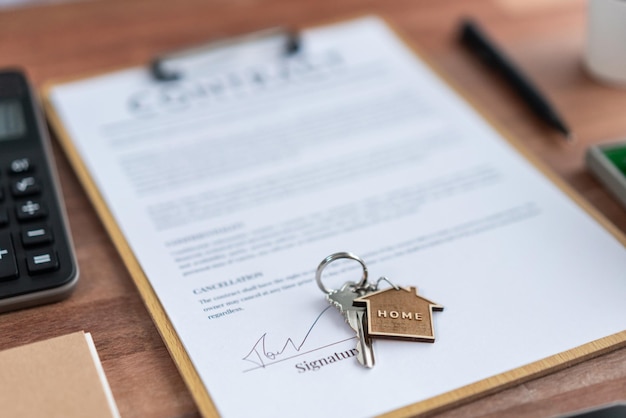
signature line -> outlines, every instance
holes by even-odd
[[[257,366],[243,371],[245,372],[261,368],[302,355],[343,342],[357,337],[348,338],[344,340],[329,344],[328,345],[300,353],[301,350],[312,331],[322,316],[332,306],[329,306],[320,313],[312,324],[301,342],[297,344],[293,341],[291,337],[288,338],[281,349],[275,352],[269,351],[266,347],[266,342],[267,332],[262,335],[255,343],[253,347],[243,358],[243,360],[250,362]],[[291,356],[279,359],[277,358],[282,356],[289,347],[298,352],[299,353]]]
[[[357,338],[358,337],[352,337],[332,343],[304,352],[299,353],[292,356],[262,365],[255,367],[249,369],[243,370],[244,373],[263,368],[291,359],[313,352],[335,345]]]

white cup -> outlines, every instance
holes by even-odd
[[[588,71],[598,80],[626,88],[626,0],[588,0],[588,13],[587,46],[585,61]]]

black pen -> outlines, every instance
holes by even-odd
[[[535,114],[549,125],[564,135],[567,141],[573,141],[574,137],[553,107],[539,91],[511,62],[486,36],[480,29],[477,24],[468,19],[462,22],[461,35],[461,42],[480,57],[486,64],[500,72],[503,76],[528,105]]]

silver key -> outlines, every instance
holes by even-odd
[[[375,364],[372,341],[367,332],[367,317],[365,307],[352,306],[354,299],[368,292],[358,292],[354,290],[354,284],[349,282],[340,289],[327,294],[326,299],[341,312],[352,329],[356,332],[358,339],[356,348],[358,353],[357,358],[360,364],[371,369]]]

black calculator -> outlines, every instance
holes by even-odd
[[[23,72],[16,70],[0,70],[0,312],[52,302],[65,298],[71,293],[78,279],[78,269],[54,166],[47,132],[32,90]]]

